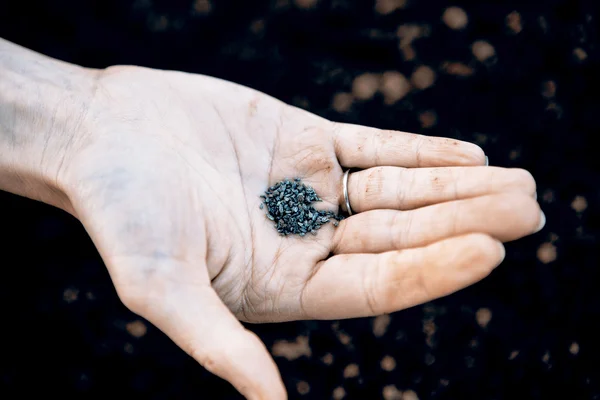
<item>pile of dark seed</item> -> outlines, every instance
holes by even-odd
[[[312,187],[304,185],[298,177],[291,181],[286,179],[277,183],[266,190],[264,194],[260,196],[263,200],[260,206],[261,210],[266,208],[266,217],[273,221],[277,230],[281,236],[296,234],[300,236],[304,236],[308,233],[316,235],[319,228],[330,221],[337,227],[339,223],[344,217],[329,211],[317,210],[310,204],[322,201]]]

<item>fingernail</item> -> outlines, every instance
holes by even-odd
[[[540,220],[539,224],[537,228],[534,233],[536,233],[540,231],[545,225],[546,223],[546,219],[545,214],[541,210]]]
[[[488,156],[485,156],[485,166],[489,166],[489,160]]]
[[[501,251],[501,255],[500,262],[499,261],[498,265],[504,261],[506,254],[506,250],[503,244],[504,243],[498,242]]]

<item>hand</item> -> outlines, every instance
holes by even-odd
[[[535,198],[535,181],[525,170],[486,167],[483,150],[470,143],[332,122],[287,105],[254,90],[209,77],[133,67],[113,67],[94,74],[94,96],[81,119],[81,129],[69,145],[68,162],[57,173],[70,202],[65,208],[82,221],[106,264],[123,304],[153,323],[207,369],[229,381],[246,397],[254,399],[284,399],[286,393],[274,363],[258,337],[243,328],[237,319],[250,322],[350,318],[393,312],[455,292],[486,277],[504,258],[503,243],[538,231],[545,222]],[[260,197],[267,187],[284,178],[299,177],[324,200],[319,207],[337,212],[343,203],[342,174],[349,167],[360,169],[349,176],[350,205],[356,214],[342,221],[336,229],[331,223],[322,227],[317,235],[280,237],[260,206]]]

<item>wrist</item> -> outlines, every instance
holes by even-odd
[[[85,113],[93,98],[95,73],[91,70],[49,58],[0,39],[0,189],[50,204],[71,212],[69,200],[65,193],[65,183],[62,179],[63,169],[69,164],[72,148],[81,142],[81,136],[86,134]]]

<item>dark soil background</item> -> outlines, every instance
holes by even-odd
[[[598,237],[600,228],[600,156],[593,141],[600,133],[598,1],[551,0],[539,1],[394,0],[380,1],[323,0],[181,0],[28,1],[0,0],[0,36],[48,55],[90,67],[130,64],[208,74],[244,84],[330,119],[462,139],[481,144],[493,165],[528,168],[538,181],[538,195],[548,222],[543,232],[508,245],[506,261],[488,279],[454,295],[385,317],[326,322],[304,322],[251,326],[273,351],[292,399],[500,399],[600,399],[600,339],[597,323],[600,313]],[[99,256],[80,224],[64,212],[30,200],[0,192],[1,247],[0,312],[0,399],[20,399],[40,389],[44,395],[90,399],[120,396],[149,399],[240,399],[227,383],[207,373],[152,326],[126,310],[119,301]]]

